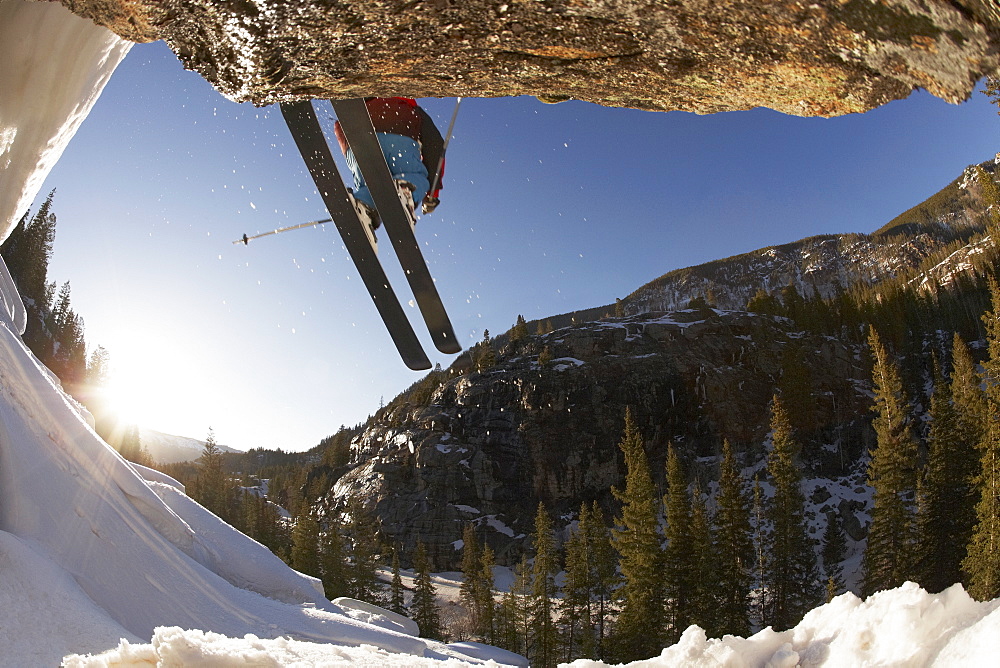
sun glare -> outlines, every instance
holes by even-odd
[[[110,350],[111,364],[105,395],[111,408],[124,423],[173,433],[192,428],[185,425],[200,423],[200,417],[207,409],[206,380],[194,359],[177,347],[162,341],[154,343],[144,338],[141,346],[121,345]],[[180,435],[201,436],[200,432]]]

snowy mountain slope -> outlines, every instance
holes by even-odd
[[[794,285],[800,295],[830,298],[840,289],[859,284],[871,284],[896,276],[899,272],[919,266],[926,258],[950,242],[983,228],[975,169],[971,165],[959,177],[923,202],[905,212],[873,234],[828,235],[809,238],[667,273],[635,291],[625,300],[627,313],[683,308],[694,297],[710,295],[721,308],[741,308],[761,288],[773,294],[788,285]],[[930,276],[953,275],[961,270],[955,262],[978,252],[970,248],[945,261]],[[995,171],[999,159],[981,165],[988,172]]]
[[[60,600],[66,604],[35,626],[57,640],[40,644],[36,633],[0,634],[0,656],[39,659],[40,664],[55,664],[65,653],[93,651],[115,645],[118,639],[150,638],[157,627],[176,626],[241,637],[250,632],[261,639],[283,636],[316,642],[375,646],[387,651],[442,658],[461,655],[446,647],[349,617],[322,596],[317,581],[292,571],[267,550],[193,502],[171,483],[146,481],[91,430],[73,401],[59,388],[14,333],[0,325],[0,560],[22,576],[15,585],[0,585],[0,600],[11,604],[0,609],[21,620],[21,610]],[[388,621],[372,615],[357,615],[389,627]],[[51,620],[64,619],[57,628]]]
[[[206,441],[186,437],[173,435],[148,429],[140,428],[139,433],[141,442],[155,462],[162,464],[184,462],[197,460],[201,455]],[[239,452],[234,448],[217,444],[220,450],[227,452]]]
[[[923,202],[903,213],[872,234],[849,234],[817,236],[671,271],[638,288],[619,302],[621,315],[685,309],[693,298],[702,297],[721,309],[741,310],[760,288],[774,295],[787,286],[794,285],[799,294],[807,298],[817,294],[824,298],[834,297],[839,291],[860,284],[871,285],[921,266],[927,259],[956,240],[968,239],[985,228],[975,170],[970,165],[959,177]],[[971,265],[970,260],[983,251],[981,242],[961,249],[924,274],[922,281],[928,286],[936,279],[946,285]],[[535,331],[540,322],[556,329],[613,316],[617,309],[615,303],[556,315],[527,323],[529,331]],[[989,172],[996,171],[999,159],[980,165]]]
[[[858,284],[871,284],[897,275],[900,271],[918,266],[922,261],[950,241],[951,235],[937,235],[924,232],[914,236],[890,239],[864,235],[850,235],[815,237],[669,273],[638,289],[625,300],[626,313],[683,309],[691,298],[710,295],[714,303],[722,308],[743,308],[760,288],[774,295],[787,285],[794,285],[799,294],[810,297],[816,294],[824,298],[834,297],[838,290]]]

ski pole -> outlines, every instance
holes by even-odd
[[[456,121],[457,115],[462,98],[458,97],[456,100],[456,105],[447,130],[447,135],[443,144],[442,153],[439,159],[429,193],[434,193],[439,182],[444,163],[446,150],[451,139],[454,125]]]
[[[293,230],[311,226],[314,226],[330,222],[333,220],[328,218],[329,219],[324,219],[276,229],[266,232],[251,236],[245,234],[239,239],[232,242],[234,244],[242,243],[247,246],[249,241],[266,236]]]

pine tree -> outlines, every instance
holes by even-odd
[[[524,554],[521,561],[515,566],[513,583],[508,591],[504,593],[499,609],[497,624],[497,642],[499,646],[510,651],[526,656],[529,650],[528,645],[531,623],[529,605],[532,587],[532,570],[528,563],[528,556]]]
[[[996,241],[1000,230],[1000,189],[994,180],[992,175],[985,171],[981,165],[975,165],[975,169],[983,200],[988,210],[988,217],[987,230],[991,237]]]
[[[538,356],[538,365],[543,368],[548,366],[552,361],[553,357],[550,348],[546,345],[540,352]]]
[[[497,362],[497,358],[492,345],[492,341],[489,335],[489,330],[484,330],[484,334],[482,342],[476,346],[474,359],[477,371],[481,373],[489,370],[496,366]]]
[[[839,593],[840,588],[833,577],[828,577],[826,584],[826,603],[830,603]]]
[[[984,379],[986,383],[987,417],[985,435],[980,445],[981,457],[981,467],[976,483],[979,494],[979,501],[976,507],[976,522],[965,560],[962,565],[968,577],[970,595],[979,600],[990,600],[1000,595],[1000,287],[991,276],[989,283],[993,309],[982,317],[986,327],[989,356],[984,365]]]
[[[48,284],[47,271],[51,257],[55,233],[56,217],[52,210],[52,206],[55,190],[52,189],[33,217],[29,218],[30,212],[25,213],[21,220],[5,241],[0,252],[21,296],[26,301],[36,305],[49,304],[46,297]]]
[[[436,589],[431,578],[430,565],[426,549],[422,541],[418,541],[414,558],[415,577],[414,592],[410,607],[410,617],[419,625],[421,637],[439,640],[443,640],[439,612],[436,599]]]
[[[26,330],[22,338],[31,351],[46,364],[52,357],[53,343],[45,318],[50,306],[54,286],[48,282],[47,273],[55,235],[56,217],[52,210],[52,201],[56,190],[52,190],[33,217],[29,218],[30,211],[25,214],[0,249],[0,253],[17,287],[27,312]]]
[[[527,324],[523,316],[518,314],[515,326],[511,329],[510,339],[511,343],[517,344],[526,340],[528,336]]]
[[[675,448],[668,445],[666,470],[667,492],[664,502],[666,520],[665,531],[666,546],[662,556],[664,597],[666,612],[666,638],[669,643],[676,643],[685,629],[692,623],[692,603],[693,589],[691,515],[691,504],[688,492],[688,484]]]
[[[805,499],[801,489],[802,475],[796,460],[801,449],[794,436],[788,416],[777,394],[773,399],[771,425],[773,446],[767,461],[767,469],[775,491],[768,508],[771,530],[769,538],[768,571],[767,575],[769,592],[768,623],[777,630],[791,628],[801,620],[802,616],[821,600],[821,590],[812,543],[808,536],[805,514]]]
[[[199,492],[194,499],[207,509],[220,516],[225,513],[226,493],[226,480],[222,465],[222,452],[216,443],[213,431],[210,427],[201,455],[198,460],[201,471],[199,475],[197,488]]]
[[[551,521],[543,503],[539,503],[535,519],[534,549],[535,553],[532,573],[531,620],[532,631],[530,640],[532,665],[544,668],[555,666],[558,661],[556,629],[553,617],[556,592],[554,576],[558,570],[558,564]]]
[[[378,605],[382,605],[385,593],[377,574],[379,554],[378,528],[375,518],[364,506],[359,495],[351,498],[348,505],[349,521],[347,528],[351,548],[350,588],[352,597]]]
[[[395,547],[393,550],[392,569],[392,577],[390,589],[390,597],[388,605],[388,609],[399,614],[405,614],[405,610],[404,593],[405,589],[402,580],[398,551]]]
[[[89,356],[86,369],[86,381],[90,386],[101,387],[107,384],[111,364],[109,352],[102,346],[98,345]]]
[[[915,466],[917,447],[911,432],[908,403],[904,395],[899,369],[890,357],[874,328],[870,331],[869,344],[874,360],[873,377],[876,417],[873,422],[877,440],[868,469],[868,484],[873,487],[873,506],[866,550],[863,559],[864,579],[863,592],[868,595],[881,590],[898,587],[913,575],[914,518],[913,497],[915,490]]]
[[[345,549],[344,540],[341,534],[341,527],[338,519],[330,519],[327,523],[326,530],[321,534],[319,548],[320,570],[327,598],[331,599],[352,595],[349,570]]]
[[[768,540],[766,526],[766,517],[763,492],[760,482],[759,476],[755,476],[752,489],[753,499],[751,512],[752,520],[752,538],[754,553],[753,579],[755,583],[755,600],[752,609],[752,617],[756,627],[763,627],[769,625],[767,612],[769,608],[770,590],[768,575],[770,561],[768,557]]]
[[[463,531],[462,548],[462,557],[461,570],[463,574],[463,578],[460,588],[460,600],[472,616],[475,626],[475,602],[477,598],[478,581],[480,558],[479,549],[474,527],[471,523],[466,523]]]
[[[612,601],[619,582],[618,565],[610,531],[599,505],[594,501],[591,508],[588,537],[593,587],[593,597],[596,603],[595,620],[596,625],[593,654],[598,660],[604,660],[609,617],[613,614]]]
[[[292,533],[291,567],[300,572],[316,577],[320,577],[319,540],[320,532],[319,521],[310,513],[304,513],[297,518]]]
[[[594,588],[589,537],[591,532],[590,523],[590,513],[587,503],[582,503],[577,525],[570,533],[565,544],[565,568],[566,574],[562,592],[562,602],[559,615],[565,646],[565,661],[570,661],[577,657],[593,657],[594,641],[592,614],[591,606]]]
[[[845,588],[842,563],[846,557],[846,541],[841,518],[838,510],[832,510],[828,515],[828,520],[823,539],[821,556],[823,561],[823,570],[826,577],[828,596],[827,602],[837,595],[844,592]]]
[[[480,577],[481,585],[479,593],[480,598],[476,601],[476,605],[479,610],[480,618],[479,635],[488,643],[493,643],[495,638],[495,614],[496,610],[495,595],[495,583],[494,576],[495,556],[491,547],[484,543],[481,553],[480,566]]]
[[[63,382],[72,388],[86,379],[86,348],[83,321],[73,310],[71,304],[71,288],[68,280],[61,287],[52,310],[49,325],[54,346],[52,353],[44,362]]]
[[[460,600],[470,616],[473,635],[483,637],[484,616],[487,612],[481,608],[485,600],[483,589],[487,586],[482,578],[482,558],[475,532],[474,526],[470,523],[465,526],[463,534],[463,555],[461,567],[463,579],[460,589]]]
[[[622,516],[615,521],[619,528],[612,531],[612,544],[620,556],[620,569],[623,579],[619,594],[623,602],[616,626],[616,644],[619,648],[619,659],[625,661],[651,657],[660,652],[663,624],[663,590],[660,574],[661,559],[657,512],[657,501],[642,440],[631,414],[631,410],[627,409],[625,419],[625,432],[620,448],[624,454],[627,472],[624,491],[612,488],[613,495],[622,503]]]
[[[146,467],[151,467],[154,463],[148,451],[142,443],[138,427],[133,424],[126,428],[119,447],[119,453],[127,460]]]
[[[752,571],[754,560],[750,515],[751,501],[748,496],[731,446],[727,439],[723,445],[723,459],[720,470],[719,490],[717,498],[716,530],[719,565],[718,579],[723,593],[723,598],[719,606],[719,626],[723,633],[746,637],[750,630],[748,611],[748,600],[752,586]]]
[[[956,526],[956,532],[965,537],[961,544],[967,549],[977,521],[977,504],[981,497],[976,482],[980,469],[981,444],[985,441],[988,410],[986,398],[981,386],[982,382],[968,348],[957,333],[953,341],[951,389],[952,402],[956,413],[960,460],[961,479],[964,483],[964,491],[953,520]],[[968,585],[968,580],[964,577],[963,582]]]
[[[981,387],[982,381],[968,347],[957,332],[953,339],[952,358],[951,395],[956,414],[960,438],[964,445],[963,450],[969,453],[966,468],[968,477],[974,477],[978,471],[978,459],[975,454],[986,433],[986,429],[988,410],[985,395]]]
[[[690,604],[690,622],[697,625],[706,631],[710,637],[718,637],[722,635],[719,620],[719,608],[722,602],[722,592],[718,579],[719,565],[712,528],[712,522],[701,487],[696,481],[692,496],[691,509],[689,562]]]
[[[971,535],[967,524],[957,521],[963,515],[963,507],[969,495],[969,482],[964,465],[965,455],[958,425],[958,417],[951,399],[951,391],[944,378],[936,357],[934,363],[934,388],[930,402],[930,428],[927,441],[928,452],[926,468],[918,486],[916,525],[916,579],[929,593],[937,593],[961,580],[961,564]]]
[[[746,310],[752,312],[771,315],[781,315],[784,311],[783,307],[779,301],[765,290],[761,287],[757,292],[748,302],[746,306]]]

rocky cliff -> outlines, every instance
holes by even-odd
[[[804,460],[814,475],[838,478],[869,444],[864,419],[869,401],[864,391],[868,372],[858,351],[833,339],[803,334],[784,319],[742,312],[704,309],[642,315],[587,323],[506,344],[492,369],[455,375],[440,371],[381,411],[352,444],[355,467],[341,478],[324,503],[342,505],[349,495],[361,494],[380,518],[385,537],[411,551],[418,535],[426,543],[437,568],[456,568],[462,553],[455,548],[466,522],[473,522],[496,552],[500,563],[516,563],[531,531],[535,508],[542,501],[563,528],[583,501],[598,500],[609,514],[615,511],[611,488],[622,484],[625,469],[619,448],[625,407],[630,406],[644,436],[653,474],[662,481],[667,444],[674,443],[692,471],[711,481],[723,439],[729,439],[752,467],[759,464],[768,430],[768,402],[776,390],[790,347],[799,350],[813,396],[811,428]],[[859,525],[852,505],[842,509],[848,525]],[[545,349],[552,361],[540,364],[539,357]]]
[[[980,77],[999,72],[1000,12],[989,0],[850,0],[718,2],[699,0],[374,0],[61,0],[65,6],[133,41],[166,40],[187,68],[199,72],[228,98],[262,105],[292,98],[341,98],[367,95],[448,96],[504,96],[528,94],[555,101],[573,98],[614,106],[706,113],[763,106],[795,115],[835,115],[864,111],[922,88],[951,102],[966,98]]]

